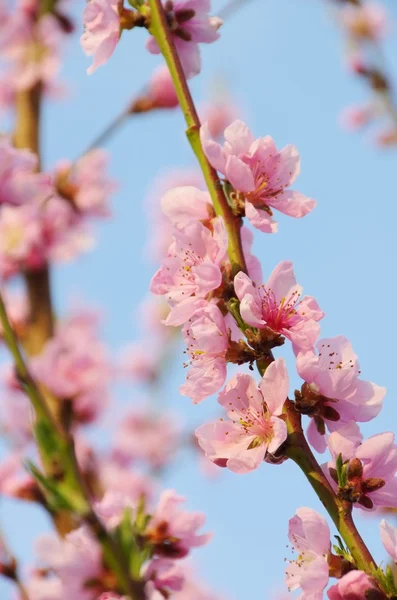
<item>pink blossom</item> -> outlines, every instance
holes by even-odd
[[[259,467],[267,452],[273,455],[287,438],[287,430],[285,422],[280,418],[284,403],[288,395],[289,379],[284,360],[279,358],[268,367],[260,383],[258,388],[255,381],[251,376],[243,374],[237,374],[228,384],[223,392],[219,395],[218,402],[226,409],[229,420],[222,420],[198,427],[196,434],[199,443],[208,458],[220,466],[226,466],[231,470],[237,473],[246,473]]]
[[[64,587],[61,581],[58,577],[45,577],[35,573],[27,582],[24,586],[28,595],[29,600],[59,600],[63,597]],[[24,600],[21,596],[18,600]]]
[[[106,63],[114,52],[120,38],[120,8],[122,4],[121,0],[89,0],[83,12],[84,32],[81,37],[81,45],[86,55],[94,57],[92,66],[87,69],[87,73],[91,74],[100,66]]]
[[[211,43],[215,41],[219,38],[218,30],[223,23],[218,17],[209,17],[210,5],[210,0],[173,0],[164,3],[167,10],[167,19],[169,23],[174,43],[180,58],[186,77],[191,78],[198,74],[201,69],[201,59],[199,47],[199,43]],[[146,46],[150,53],[155,54],[160,54],[160,49],[154,37],[150,37],[147,41]]]
[[[10,15],[6,26],[3,30],[0,39],[0,51],[3,57],[9,62],[11,67],[8,76],[10,84],[17,89],[21,90],[29,88],[40,82],[46,86],[51,86],[60,68],[60,44],[64,37],[64,33],[57,18],[50,14],[46,14],[36,21],[29,15],[21,10],[14,10]],[[40,43],[40,53],[34,50],[38,39]]]
[[[318,321],[322,319],[324,315],[314,298],[307,296],[302,297],[302,287],[296,283],[291,261],[282,261],[272,272],[266,284],[256,287],[249,277],[242,272],[238,273],[234,280],[234,285],[236,294],[241,303],[240,308],[241,315],[248,325],[262,329],[266,328],[275,333],[283,335],[291,341],[295,351],[312,348],[319,334],[320,328]]]
[[[28,203],[35,200],[43,200],[52,193],[51,179],[47,174],[35,172],[38,166],[38,159],[36,155],[27,150],[14,149],[8,137],[2,137],[0,140],[0,204],[20,205]]]
[[[384,37],[387,31],[387,26],[388,18],[382,5],[375,3],[367,2],[361,5],[346,4],[341,10],[341,20],[342,24],[350,35],[355,38],[369,39],[373,41],[378,41]]]
[[[202,581],[192,577],[192,575],[188,571],[185,574],[185,581],[181,590],[173,594],[173,599],[178,600],[221,600],[221,597],[213,591],[209,589],[206,585],[203,585]]]
[[[207,544],[211,538],[211,534],[200,534],[196,532],[205,524],[205,514],[197,512],[188,512],[182,509],[180,505],[184,503],[185,498],[179,496],[172,490],[167,490],[162,493],[158,504],[154,511],[152,519],[150,520],[146,534],[155,548],[155,553],[168,557],[179,558],[185,557],[189,552],[191,548],[198,547]]]
[[[205,298],[209,293],[219,287],[222,282],[222,274],[221,267],[227,256],[227,234],[222,217],[217,217],[213,222],[213,233],[200,222],[191,222],[183,230],[174,232],[174,241],[169,248],[168,257],[164,259],[162,265],[153,277],[150,288],[152,292],[158,295],[165,295],[171,308],[165,324],[174,325],[180,325],[186,322],[193,314],[197,308],[197,299]]]
[[[310,425],[309,437],[311,444],[320,452],[324,452],[326,445],[325,440],[321,434],[325,433],[324,422],[332,431],[337,429],[345,423],[351,421],[365,422],[371,420],[380,412],[386,389],[370,382],[359,379],[360,371],[359,363],[349,340],[343,336],[319,340],[316,346],[317,354],[313,349],[298,353],[296,364],[299,375],[308,385],[302,388],[303,403],[305,403],[305,394],[310,399],[310,406],[307,413],[313,418]]]
[[[185,186],[171,189],[165,193],[161,200],[161,207],[163,212],[178,229],[182,229],[192,221],[200,221],[207,224],[215,215],[210,196],[208,191],[204,191],[192,186]]]
[[[76,213],[72,206],[63,199],[57,196],[52,196],[41,209],[40,218],[42,241],[44,248],[44,252],[48,260],[52,260],[62,262],[67,262],[84,252],[92,248],[93,242],[93,238],[87,231],[83,222]]]
[[[200,120],[207,125],[210,136],[215,139],[221,136],[224,131],[232,122],[236,120],[239,112],[238,108],[234,105],[228,96],[216,98],[200,107]]]
[[[354,423],[337,432],[333,433],[329,436],[328,445],[334,460],[327,465],[334,468],[337,456],[341,453],[343,461],[351,461],[357,459],[354,464],[354,477],[348,481],[348,487],[346,493],[355,506],[367,509],[378,507],[397,507],[397,446],[394,441],[394,434],[390,432],[383,433],[372,436],[361,444],[359,436],[354,437],[354,428],[358,426]],[[342,432],[345,434],[343,439]]]
[[[366,597],[366,591],[371,590],[378,589],[374,580],[365,573],[354,569],[345,575],[333,586],[327,592],[329,600],[361,600]]]
[[[136,497],[124,494],[125,493],[112,489],[107,489],[101,500],[95,503],[95,512],[108,529],[114,529],[119,525],[123,518],[126,509],[130,509],[134,514],[137,507],[136,501]]]
[[[151,104],[151,108],[176,108],[179,104],[173,81],[168,68],[166,65],[161,65],[153,71],[148,84],[147,96]]]
[[[107,399],[106,389],[109,381],[110,369],[106,348],[88,328],[78,328],[72,324],[68,327],[62,326],[53,338],[46,343],[40,355],[34,357],[31,362],[31,368],[35,377],[45,385],[58,397],[72,400],[76,418],[82,422],[89,422],[95,419],[103,409]]]
[[[99,463],[99,475],[103,488],[107,490],[111,490],[131,499],[132,505],[138,505],[139,501],[143,498],[147,501],[151,499],[155,490],[155,483],[149,476],[132,469],[129,467],[120,465],[116,460],[107,460],[101,459]]]
[[[85,527],[81,527],[68,534],[61,540],[53,534],[42,535],[36,543],[36,552],[39,558],[45,565],[53,570],[62,583],[67,594],[74,600],[92,600],[92,591],[84,585],[89,581],[98,577],[102,569],[102,559],[100,546]]]
[[[379,133],[376,138],[376,144],[380,147],[388,147],[397,145],[397,127],[393,126]]]
[[[176,417],[170,413],[159,414],[158,411],[150,411],[141,407],[140,409],[130,410],[123,418],[115,436],[114,449],[116,455],[125,461],[143,461],[149,464],[152,468],[159,469],[168,463],[173,457],[180,443],[181,431],[180,425]]]
[[[3,277],[8,277],[24,267],[34,268],[43,265],[44,259],[42,248],[42,240],[40,222],[39,209],[37,205],[27,204],[22,206],[3,206],[0,212],[0,272]]]
[[[163,600],[166,596],[162,593],[165,592],[168,596],[172,591],[172,597],[175,597],[173,592],[181,590],[184,585],[185,576],[181,565],[177,562],[168,559],[160,558],[154,558],[145,566],[144,574],[147,581],[145,588],[145,593],[148,600]]]
[[[204,124],[201,128],[201,139],[204,151],[208,159],[214,168],[224,174],[245,202],[245,214],[253,226],[266,233],[274,233],[277,229],[277,224],[273,221],[271,207],[297,219],[309,213],[316,205],[315,201],[298,192],[286,189],[293,183],[300,171],[300,161],[297,149],[293,146],[286,146],[279,153],[270,135],[255,141],[252,134],[243,122],[236,120],[224,131],[225,143],[223,147],[211,139],[208,126]]]
[[[0,212],[0,272],[3,277],[8,277],[23,269],[34,269],[39,268],[49,260],[66,261],[91,247],[91,239],[86,232],[72,207],[59,197],[51,196],[40,203],[35,201],[19,206],[3,206]]]
[[[163,212],[160,208],[160,201],[167,191],[180,187],[193,186],[197,188],[204,189],[205,187],[202,175],[198,170],[184,168],[162,173],[155,181],[147,200],[148,208],[148,217],[150,222],[151,236],[149,251],[150,258],[156,260],[162,260],[168,253],[168,249],[172,241],[172,237],[174,232],[174,228],[170,220]]]
[[[243,252],[247,268],[247,272],[251,280],[255,282],[261,282],[263,279],[262,267],[260,262],[258,258],[252,253],[252,245],[254,240],[254,236],[253,232],[249,229],[244,226],[240,229]]]
[[[309,508],[301,508],[296,511],[296,515],[289,521],[289,539],[298,555],[295,561],[291,561],[286,571],[286,581],[289,591],[301,589],[300,600],[323,600],[323,591],[329,580],[328,556],[330,552],[330,530],[325,520],[315,511]]]
[[[224,317],[218,307],[214,304],[207,304],[196,312],[183,327],[183,334],[187,347],[187,352],[190,358],[190,368],[186,377],[186,381],[180,388],[180,394],[191,397],[196,404],[219,390],[226,380],[227,361],[226,357],[229,344],[229,334]]]
[[[110,216],[110,210],[108,205],[109,199],[116,189],[115,182],[108,177],[107,172],[109,158],[108,153],[101,149],[94,149],[86,154],[76,162],[62,161],[58,166],[56,172],[56,177],[58,180],[60,193],[65,195],[77,208],[80,213],[91,216],[106,217]]]
[[[124,348],[120,362],[120,374],[133,379],[134,381],[149,384],[155,381],[161,368],[161,347],[152,343],[148,347],[142,342],[138,343],[130,344]]]
[[[340,116],[340,122],[343,128],[351,131],[359,129],[365,126],[371,122],[375,117],[375,111],[374,106],[370,105],[365,105],[363,106],[352,106],[346,107],[343,111]]]
[[[2,495],[29,500],[33,499],[33,498],[37,500],[37,495],[35,492],[37,488],[37,484],[31,475],[25,470],[22,462],[24,457],[18,452],[8,455],[0,464],[0,492]]]

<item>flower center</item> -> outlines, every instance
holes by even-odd
[[[277,301],[275,296],[271,289],[267,289],[265,286],[261,286],[262,298],[262,315],[268,326],[276,332],[281,332],[282,330],[291,328],[295,324],[297,313],[297,307],[299,303],[300,295],[298,291],[293,291],[289,297],[282,298],[281,303]]]
[[[24,236],[23,229],[20,227],[11,227],[2,234],[4,235],[3,240],[3,246],[6,252],[10,254],[17,250],[20,245],[22,241]]]

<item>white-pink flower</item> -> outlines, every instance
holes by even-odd
[[[371,420],[380,412],[386,389],[368,381],[361,380],[359,363],[349,340],[343,336],[336,337],[319,340],[316,346],[317,353],[312,349],[301,352],[297,355],[296,363],[299,376],[309,385],[302,388],[302,412],[312,417],[308,432],[310,442],[318,452],[323,452],[326,447],[324,424],[333,432],[348,421],[363,422]]]
[[[346,498],[358,507],[368,509],[379,507],[397,507],[397,447],[394,434],[390,432],[386,432],[372,436],[362,443],[357,431],[358,427],[355,423],[350,423],[340,430],[331,434],[328,439],[328,444],[333,460],[327,466],[335,470],[335,462],[340,453],[344,462],[350,461],[347,473],[347,485],[342,491]]]
[[[336,585],[332,586],[327,592],[329,600],[362,600],[367,597],[366,592],[370,590],[374,590],[378,589],[375,580],[362,571],[356,570],[352,570],[341,578]]]
[[[345,4],[341,10],[341,23],[347,31],[353,38],[364,39],[369,39],[373,41],[378,41],[384,37],[387,31],[388,17],[383,6],[374,2],[365,2],[357,5],[350,3]]]
[[[232,122],[236,120],[239,112],[239,110],[228,95],[224,95],[209,101],[201,106],[199,107],[200,119],[202,123],[206,123],[206,125],[212,138],[217,138],[222,135],[224,131]]]
[[[200,221],[207,224],[215,215],[210,196],[208,191],[204,191],[192,186],[174,187],[167,191],[161,199],[161,207],[163,212],[170,220],[176,228],[182,229],[192,221]]]
[[[211,43],[215,41],[219,38],[218,30],[223,23],[218,17],[210,17],[209,14],[211,4],[210,0],[168,0],[164,3],[167,11],[167,18],[172,34],[173,40],[181,61],[186,77],[191,78],[198,74],[201,69],[201,58],[200,54],[199,43]],[[160,49],[154,37],[151,37],[147,40],[146,47],[152,54],[160,54]]]
[[[186,381],[180,388],[180,393],[190,397],[197,403],[220,390],[226,379],[227,365],[226,356],[229,344],[229,333],[224,316],[215,304],[207,304],[203,301],[205,305],[197,311],[184,326],[183,333],[190,361],[190,367],[186,377]]]
[[[157,410],[149,410],[142,408],[131,410],[125,414],[115,435],[114,450],[116,454],[123,462],[142,461],[155,469],[159,469],[168,463],[173,457],[181,440],[181,428],[176,416],[168,412],[160,415]]]
[[[249,129],[242,121],[236,120],[224,132],[225,142],[223,146],[213,140],[210,135],[208,126],[204,124],[201,128],[201,139],[204,151],[212,166],[226,176],[236,191],[240,193],[245,202],[245,214],[253,226],[266,233],[272,233],[277,231],[277,224],[272,218],[272,208],[293,217],[298,218],[305,216],[315,207],[316,202],[300,193],[292,190],[287,189],[294,182],[300,171],[300,159],[297,149],[291,145],[285,147],[279,152],[270,136],[255,140]]]
[[[92,600],[92,592],[86,583],[99,576],[102,570],[102,560],[101,549],[96,539],[92,537],[91,533],[83,526],[66,535],[65,539],[60,540],[53,534],[46,534],[41,536],[36,543],[36,551],[39,558],[47,567],[53,570],[62,583],[66,597],[70,597],[74,600]]]
[[[298,555],[296,560],[290,562],[286,571],[286,581],[289,591],[301,589],[300,600],[323,600],[323,592],[328,583],[329,577],[328,557],[331,548],[330,539],[330,531],[325,519],[312,509],[303,507],[297,510],[295,515],[289,522],[289,539]]]
[[[42,245],[42,233],[40,221],[40,210],[37,204],[30,204],[19,206],[2,206],[0,213],[0,272],[3,277],[6,278],[23,268],[35,268],[41,266],[45,260]]]
[[[110,215],[109,200],[111,196],[117,188],[115,182],[108,177],[107,173],[109,158],[108,153],[101,149],[94,149],[83,156],[73,164],[68,161],[62,161],[57,167],[55,176],[60,184],[60,192],[64,194],[75,206],[79,212],[85,215],[101,217],[107,217]]]
[[[217,217],[213,222],[213,233],[199,221],[190,222],[183,230],[174,232],[174,240],[169,249],[168,256],[163,260],[162,265],[153,277],[150,287],[151,291],[158,295],[165,295],[171,309],[165,324],[174,325],[180,325],[186,322],[193,314],[197,308],[197,300],[205,298],[208,294],[220,286],[222,282],[222,274],[221,267],[227,256],[227,234],[222,217]]]
[[[150,103],[150,108],[173,108],[178,107],[179,103],[174,84],[168,68],[166,65],[161,65],[153,71],[148,83],[147,98]]]
[[[180,591],[184,587],[185,575],[182,566],[179,562],[163,558],[154,558],[148,563],[144,569],[144,575],[147,582],[145,586],[145,593],[148,600],[162,600],[166,597],[174,596],[174,592]]]
[[[291,341],[295,351],[312,348],[317,340],[320,330],[318,322],[324,315],[313,297],[306,296],[302,297],[302,287],[296,283],[292,262],[284,261],[278,264],[271,274],[266,284],[257,287],[245,273],[239,271],[234,280],[235,293],[240,301],[240,309],[241,315],[248,325],[261,329],[267,328],[275,333],[283,335]]]
[[[251,376],[244,374],[237,374],[228,384],[225,389],[219,396],[218,401],[226,410],[228,418],[201,426],[195,431],[199,444],[209,459],[220,466],[226,466],[231,470],[237,473],[246,473],[258,468],[267,453],[274,454],[287,438],[287,428],[285,422],[281,417],[284,403],[288,395],[289,381],[287,370],[284,360],[279,358],[268,367],[258,387],[255,381]]]
[[[45,385],[59,398],[73,400],[74,415],[77,421],[86,423],[94,420],[104,408],[108,397],[107,391],[110,375],[110,366],[106,348],[103,344],[89,327],[80,327],[72,321],[67,325],[61,325],[56,332],[55,336],[46,343],[41,353],[33,358],[31,362],[32,372],[37,379]]]
[[[38,19],[34,19],[21,9],[16,9],[10,14],[6,26],[2,28],[0,39],[0,52],[10,65],[7,77],[9,84],[18,91],[29,88],[40,82],[46,87],[53,86],[55,78],[60,68],[60,45],[66,35],[55,15],[46,14]],[[37,49],[38,40],[40,45],[38,54]]]
[[[167,490],[162,493],[158,504],[154,511],[153,516],[148,525],[146,534],[155,548],[155,553],[166,557],[179,558],[185,557],[193,547],[199,547],[208,543],[211,538],[211,534],[201,534],[196,532],[205,524],[205,514],[198,512],[189,512],[182,509],[181,504],[185,503],[185,498],[179,496],[172,490]]]
[[[83,13],[84,31],[81,37],[81,45],[86,55],[94,57],[92,65],[88,68],[87,73],[91,74],[100,66],[106,63],[113,53],[120,38],[120,18],[119,11],[122,4],[121,0],[88,0]]]
[[[29,151],[14,148],[7,136],[0,138],[0,205],[21,205],[37,200],[43,200],[53,193],[51,178],[47,174],[35,172],[38,165],[38,159],[36,155]]]
[[[152,259],[161,260],[168,254],[168,249],[172,241],[174,230],[172,223],[165,215],[160,207],[161,200],[165,193],[174,188],[187,187],[185,186],[205,189],[203,178],[201,174],[198,170],[184,168],[162,173],[155,181],[150,192],[147,200],[148,208],[148,214],[152,234],[149,249],[149,254]]]

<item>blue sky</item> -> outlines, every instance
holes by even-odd
[[[254,0],[225,24],[220,41],[203,49],[203,73],[191,83],[195,99],[204,101],[216,77],[225,79],[236,102],[240,104],[248,123],[257,136],[271,134],[279,147],[294,142],[302,155],[302,172],[294,187],[319,201],[316,210],[301,222],[281,216],[278,235],[257,234],[254,247],[267,275],[280,260],[293,259],[298,280],[308,294],[314,295],[327,314],[322,324],[322,336],[347,335],[359,356],[363,376],[389,388],[384,408],[379,419],[363,428],[367,435],[395,428],[397,385],[394,375],[397,322],[395,318],[396,278],[396,151],[381,152],[372,146],[368,135],[352,135],[341,130],[336,119],[345,105],[365,100],[366,92],[343,68],[342,39],[331,21],[328,2],[313,0],[303,2]],[[147,240],[146,205],[147,191],[160,169],[194,165],[194,158],[184,136],[184,123],[178,111],[133,118],[107,145],[112,154],[111,173],[121,184],[114,203],[114,219],[98,227],[98,248],[77,262],[55,270],[53,279],[57,309],[61,314],[75,294],[105,309],[104,336],[114,351],[138,334],[139,322],[134,311],[146,292],[155,266],[148,263],[141,251]],[[192,457],[183,455],[177,469],[166,478],[165,484],[188,496],[190,507],[205,511],[215,539],[208,547],[195,553],[202,577],[232,600],[269,599],[271,587],[282,586],[287,539],[287,521],[301,505],[324,511],[295,464],[266,465],[250,475],[240,476],[225,471],[217,482],[203,480]],[[90,77],[84,72],[89,63],[75,38],[67,50],[63,77],[70,85],[70,101],[48,104],[43,119],[44,164],[49,167],[62,157],[74,158],[143,85],[160,58],[149,55],[144,48],[144,31],[126,32],[110,63]],[[17,556],[29,560],[34,536],[47,524],[40,510],[6,501],[2,502],[0,519]],[[188,425],[200,424],[218,412],[214,398],[196,406],[192,406],[188,399],[178,395],[178,387],[184,376],[181,352],[172,365],[164,393],[166,404],[181,412]],[[375,520],[360,518],[359,525],[376,557],[384,559]],[[288,356],[293,391],[298,382],[290,355],[283,350],[278,354]],[[387,56],[391,61],[397,52],[395,36],[386,45]],[[0,597],[11,598],[10,588],[0,581]],[[397,22],[397,11],[392,0],[386,3]],[[224,3],[215,0],[213,14]],[[76,1],[78,15],[84,3]]]

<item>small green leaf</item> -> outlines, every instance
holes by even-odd
[[[64,510],[73,511],[74,509],[73,505],[64,496],[60,491],[58,483],[52,481],[41,472],[30,460],[25,463],[26,468],[35,479],[44,491],[47,503],[53,511]]]

